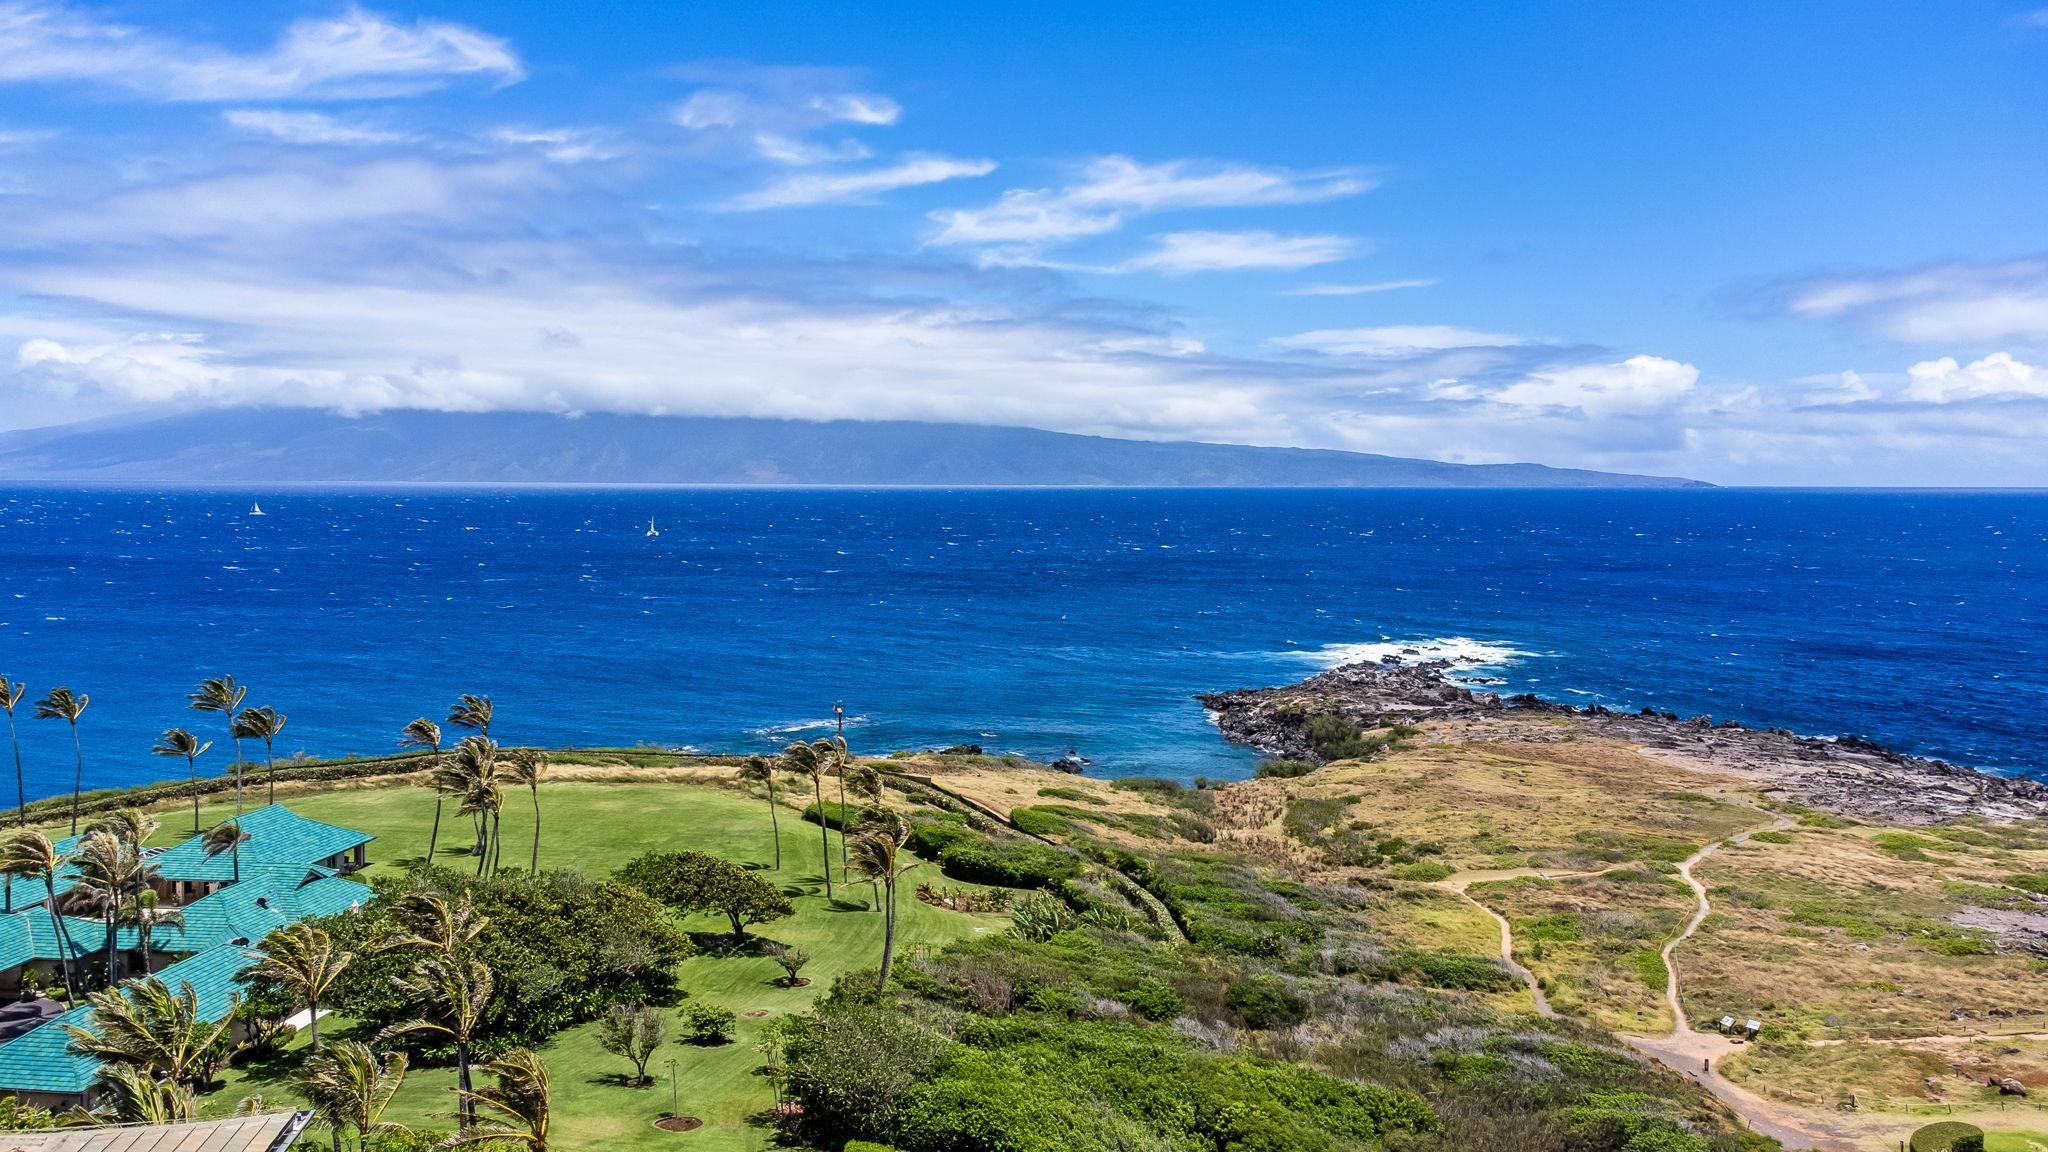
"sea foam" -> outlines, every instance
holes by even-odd
[[[1504,667],[1539,654],[1504,643],[1459,636],[1401,640],[1383,638],[1378,641],[1328,644],[1314,649],[1299,649],[1286,652],[1287,656],[1328,668],[1355,663],[1378,662],[1390,656],[1402,663],[1415,664],[1430,661],[1444,661],[1461,671]]]

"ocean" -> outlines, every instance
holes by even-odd
[[[322,756],[390,751],[410,717],[442,717],[458,692],[491,694],[501,741],[552,745],[637,744],[754,752],[829,733],[835,702],[845,705],[850,743],[863,754],[964,742],[1044,758],[1078,750],[1101,775],[1245,776],[1256,757],[1219,741],[1193,693],[1291,681],[1341,661],[1410,648],[1454,656],[1473,683],[1584,705],[1642,706],[1822,734],[1851,734],[1993,770],[2048,774],[2048,493],[1771,491],[1179,490],[487,490],[306,487],[253,490],[16,488],[0,494],[0,672],[27,683],[31,700],[60,683],[92,697],[80,727],[89,788],[183,775],[184,763],[149,755],[158,733],[177,724],[216,741],[211,767],[227,764],[220,717],[187,711],[184,694],[203,676],[231,673],[290,720],[277,749]],[[17,721],[32,795],[68,790],[73,759],[67,729],[21,706]]]

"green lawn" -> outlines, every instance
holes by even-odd
[[[2048,1133],[2036,1132],[2014,1132],[2004,1133],[1987,1131],[1985,1138],[1985,1152],[2048,1152]]]
[[[670,1042],[649,1066],[659,1081],[653,1088],[628,1089],[618,1082],[631,1066],[599,1049],[590,1025],[561,1034],[542,1051],[553,1080],[556,1142],[560,1148],[749,1150],[770,1147],[770,1132],[745,1121],[774,1102],[755,1044],[768,1018],[802,1010],[841,973],[879,962],[882,918],[867,910],[869,888],[838,884],[839,836],[830,838],[837,901],[823,895],[818,828],[782,813],[783,867],[778,877],[798,909],[795,917],[763,926],[759,934],[798,945],[812,955],[807,989],[776,987],[781,971],[766,957],[692,957],[679,970],[689,996],[730,1008],[742,1016],[734,1043],[712,1049]],[[575,868],[599,877],[643,851],[695,849],[766,867],[773,858],[766,807],[761,800],[706,786],[565,782],[543,785],[541,866]],[[424,854],[433,813],[433,797],[423,789],[366,789],[313,794],[288,802],[303,815],[375,833],[368,877]],[[929,907],[904,892],[899,900],[899,949],[904,952],[1007,926],[1007,917],[970,916]],[[389,1118],[446,1129],[452,1101],[453,1070],[414,1070]],[[252,1091],[280,1100],[293,1098],[285,1079],[295,1057],[231,1072],[227,1085],[205,1101],[210,1113],[223,1113]],[[526,864],[533,828],[531,802],[522,794],[509,797],[503,824],[505,862]],[[446,863],[466,867],[466,822],[451,811],[443,818],[441,852]],[[705,1127],[689,1134],[660,1133],[651,1123],[670,1108],[672,1086],[685,1113],[703,1118]],[[156,841],[172,843],[190,834],[190,811],[160,813],[166,825]],[[232,815],[231,807],[202,808],[202,826]],[[694,930],[723,931],[723,919],[702,918],[686,925]],[[911,873],[904,883],[911,886],[937,871],[931,865]]]

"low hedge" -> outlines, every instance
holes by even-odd
[[[1910,1152],[1984,1152],[1984,1132],[1972,1124],[1954,1121],[1944,1121],[1922,1127],[1913,1133],[1909,1141]]]
[[[1050,888],[1073,878],[1082,870],[1080,860],[1074,855],[1048,846],[1032,843],[998,843],[971,834],[969,839],[956,839],[939,853],[939,862],[946,875],[961,880],[1013,888]]]

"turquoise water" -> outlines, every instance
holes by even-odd
[[[323,755],[390,750],[407,718],[441,714],[458,691],[493,694],[503,740],[767,749],[825,731],[834,701],[845,702],[855,748],[870,752],[964,741],[1043,757],[1077,749],[1107,774],[1241,775],[1252,759],[1218,741],[1192,693],[1293,680],[1343,658],[1431,640],[1482,661],[1468,676],[1570,702],[1653,707],[1825,733],[1854,733],[1961,762],[2039,773],[2048,693],[2048,495],[2034,493],[1292,491],[136,490],[37,489],[0,494],[0,669],[40,692],[61,682],[93,697],[82,727],[89,786],[179,775],[183,766],[147,754],[160,729],[178,723],[210,736],[219,718],[185,711],[183,694],[202,676],[230,672],[291,719],[280,748]],[[71,747],[62,723],[27,719],[20,720],[33,791],[68,789]]]

